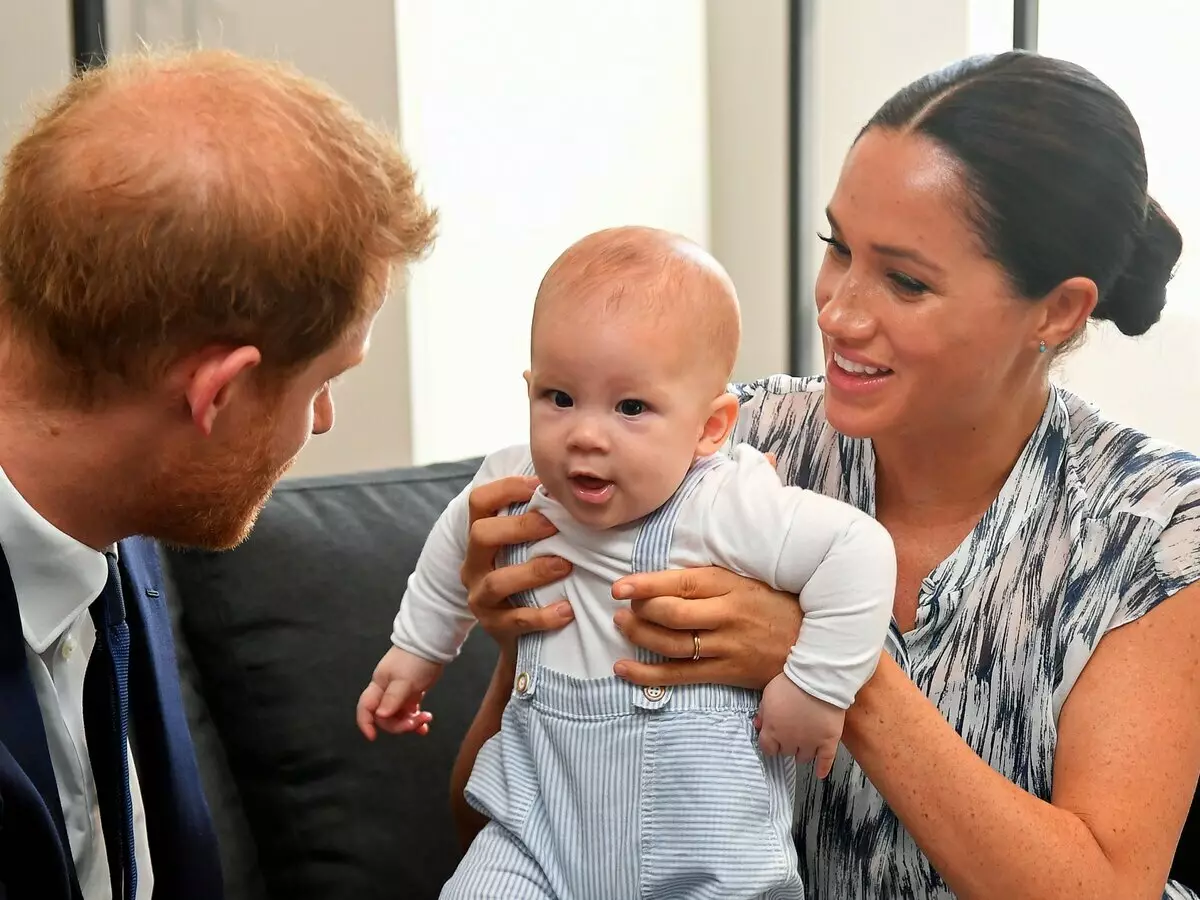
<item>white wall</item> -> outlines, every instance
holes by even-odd
[[[15,136],[28,120],[35,102],[48,96],[67,82],[71,75],[71,35],[68,3],[27,3],[14,0],[0,0],[5,5],[0,15],[0,151],[6,150]]]
[[[476,0],[399,0],[397,19],[403,137],[431,199],[441,209],[442,227],[435,254],[414,271],[410,296],[414,459],[422,462],[474,454],[527,439],[527,406],[521,374],[528,365],[529,319],[538,282],[556,255],[591,230],[631,222],[675,229],[707,245],[709,234],[705,20],[703,4],[690,0],[608,0],[509,0],[503,4]]]

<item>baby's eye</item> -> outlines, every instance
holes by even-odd
[[[562,391],[558,390],[550,390],[547,395],[550,400],[559,408],[569,408],[573,406],[573,400],[569,395]]]
[[[646,411],[647,407],[644,401],[633,399],[626,399],[619,402],[617,406],[617,411],[622,415],[629,417],[635,417],[640,415]]]

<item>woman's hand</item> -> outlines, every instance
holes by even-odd
[[[570,605],[564,601],[545,608],[512,607],[509,598],[516,593],[550,584],[570,574],[570,565],[558,557],[539,557],[519,565],[496,568],[496,557],[502,547],[544,539],[556,533],[554,525],[537,512],[515,516],[501,516],[497,513],[515,503],[528,502],[537,486],[537,479],[513,476],[473,488],[469,498],[469,542],[459,577],[468,591],[468,605],[481,626],[500,645],[501,655],[484,699],[462,743],[451,774],[451,804],[459,837],[464,851],[488,820],[466,802],[464,792],[478,753],[485,742],[499,730],[504,708],[511,694],[515,669],[517,638],[523,634],[562,627],[574,618]]]
[[[461,581],[467,589],[469,607],[483,629],[496,640],[507,657],[515,660],[516,638],[526,633],[560,628],[573,619],[573,611],[566,601],[542,608],[513,607],[508,600],[513,595],[561,580],[570,572],[570,564],[558,557],[538,557],[519,565],[496,568],[496,557],[502,547],[544,539],[556,533],[556,528],[543,516],[535,512],[516,516],[500,516],[499,512],[512,504],[529,501],[537,487],[538,479],[513,476],[476,487],[469,496],[470,531],[467,551],[460,573]]]
[[[614,619],[619,629],[631,642],[647,650],[668,657],[669,661],[651,664],[621,659],[614,668],[615,674],[639,685],[662,685],[696,683],[716,683],[761,690],[781,671],[799,631],[802,614],[796,597],[720,568],[696,568],[631,575],[614,583],[613,597],[632,600],[631,609],[618,611]],[[693,660],[697,637],[701,659]]]

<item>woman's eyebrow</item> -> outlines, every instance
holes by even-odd
[[[878,244],[873,243],[870,248],[878,254],[899,259],[905,259],[918,264],[939,275],[944,275],[944,270],[938,265],[915,249],[892,245]],[[838,224],[836,219],[827,206],[825,212],[831,228],[838,233],[842,230]]]

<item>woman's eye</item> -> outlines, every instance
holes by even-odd
[[[907,294],[915,296],[927,293],[931,290],[927,285],[920,281],[902,273],[894,272],[889,274],[889,277],[901,292]]]
[[[635,417],[640,415],[645,412],[647,408],[646,404],[642,401],[634,399],[628,399],[620,401],[617,406],[617,411],[622,415],[630,417]]]
[[[569,408],[573,406],[573,401],[571,397],[563,391],[557,390],[548,391],[548,397],[558,408]]]
[[[849,258],[850,254],[849,248],[843,243],[831,235],[829,236],[818,234],[818,239],[828,245],[830,252],[836,256]]]

